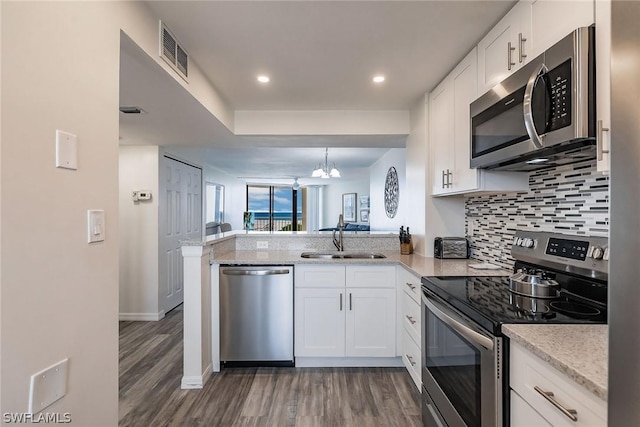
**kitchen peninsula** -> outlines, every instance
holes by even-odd
[[[398,236],[391,232],[364,232],[345,233],[344,242],[345,252],[374,252],[386,256],[381,259],[329,259],[301,258],[302,252],[334,250],[331,233],[276,232],[272,233],[238,231],[211,236],[205,242],[197,241],[183,242],[182,251],[184,259],[184,358],[182,388],[201,388],[211,373],[220,370],[219,343],[219,265],[294,265],[294,269],[303,265],[359,267],[361,272],[369,267],[394,269],[393,280],[387,285],[394,288],[396,347],[394,357],[385,359],[386,366],[401,366],[403,362],[402,329],[403,297],[405,282],[415,290],[420,290],[420,276],[435,275],[467,275],[471,274],[492,276],[510,274],[504,270],[475,270],[468,266],[478,262],[473,260],[442,260],[416,255],[400,255]],[[414,283],[408,284],[406,277],[410,277]],[[413,296],[418,302],[420,296]]]

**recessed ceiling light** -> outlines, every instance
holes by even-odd
[[[264,75],[261,75],[257,77],[257,80],[261,83],[266,83],[270,82],[270,78],[268,76]]]
[[[378,75],[373,77],[373,82],[376,83],[381,83],[385,81],[385,77],[381,75]]]

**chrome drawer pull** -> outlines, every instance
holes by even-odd
[[[405,316],[409,321],[412,325],[415,324],[416,324],[416,320],[414,320],[412,316],[406,315]]]
[[[416,363],[410,355],[406,354],[405,355],[410,363],[412,367],[416,365]]]
[[[406,286],[408,286],[412,291],[416,289],[416,286],[408,282],[406,282]]]
[[[534,390],[544,397],[548,401],[561,411],[562,413],[576,423],[578,420],[577,415],[577,411],[574,409],[568,409],[566,408],[554,398],[554,393],[542,390],[539,386],[534,386]]]

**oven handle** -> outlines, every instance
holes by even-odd
[[[447,314],[432,301],[423,295],[423,300],[429,310],[443,322],[474,343],[481,346],[486,349],[492,351],[494,347],[493,340],[477,332],[463,323],[462,319],[459,320]]]
[[[541,138],[535,128],[532,107],[532,101],[533,91],[538,80],[542,75],[548,72],[548,69],[544,63],[541,63],[535,70],[530,77],[526,86],[523,103],[524,122],[527,133],[535,147],[538,149],[544,148]]]

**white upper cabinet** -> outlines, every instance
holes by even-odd
[[[433,173],[432,186],[432,194],[442,194],[447,192],[449,187],[447,182],[452,164],[452,145],[453,143],[451,135],[453,116],[452,112],[453,108],[453,104],[451,84],[451,79],[447,78],[434,89],[429,96],[430,130],[430,148],[432,160],[432,169]]]
[[[470,117],[469,106],[476,96],[477,57],[475,48],[465,58],[445,79],[432,93],[430,97],[431,127],[431,144],[433,164],[432,195],[446,194],[474,189],[477,185],[477,169],[469,169],[470,145]]]
[[[532,38],[528,44],[532,59],[540,54],[573,31],[577,28],[591,26],[594,22],[594,0],[575,0],[571,1],[557,0],[536,0],[531,3],[531,14]]]
[[[522,0],[512,8],[478,44],[478,95],[482,95],[523,65],[530,59],[529,48],[532,39],[531,18],[531,0]]]
[[[478,187],[478,169],[470,169],[470,104],[477,98],[477,59],[476,48],[451,72],[453,109],[452,135],[453,139],[453,173],[450,177],[451,186],[455,192],[473,190]]]
[[[609,152],[610,144],[611,108],[611,1],[607,0],[596,0],[595,5],[596,37],[596,104],[597,126],[597,143],[598,157],[597,170],[603,172],[608,172],[610,168],[610,156]]]
[[[474,48],[435,89],[429,96],[430,126],[429,142],[432,161],[431,165],[432,195],[453,195],[480,192],[509,191],[519,191],[528,189],[528,177],[527,173],[497,172],[470,168],[470,103],[477,98],[477,52]]]

